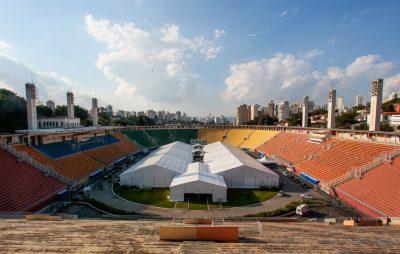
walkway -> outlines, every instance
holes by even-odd
[[[284,207],[291,202],[300,200],[300,195],[304,193],[316,196],[314,191],[305,189],[284,176],[281,176],[284,183],[284,190],[286,194],[285,197],[277,197],[266,201],[262,203],[244,207],[226,208],[222,210],[197,210],[175,209],[155,207],[156,206],[150,206],[134,203],[115,196],[111,190],[111,184],[104,182],[102,190],[90,190],[90,197],[113,207],[130,212],[135,212],[141,214],[170,217],[204,217],[217,218],[241,216],[263,212],[273,211]]]

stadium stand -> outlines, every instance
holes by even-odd
[[[48,144],[38,145],[34,147],[49,156],[53,158],[57,158],[69,155],[78,152],[87,150],[106,145],[118,142],[118,139],[110,135],[103,136],[92,137],[84,141],[77,142],[72,140],[61,142],[57,142]]]
[[[255,149],[272,138],[279,133],[279,131],[259,130],[254,130],[249,136],[245,138],[245,140],[238,146],[241,148],[247,148],[253,150]]]
[[[85,151],[84,153],[98,161],[106,165],[109,165],[116,161],[117,161],[125,157],[126,155],[122,152],[115,148],[111,146],[104,146],[102,147],[96,148],[89,150]]]
[[[238,147],[242,142],[244,142],[247,137],[249,137],[254,130],[249,130],[231,129],[233,130],[228,130],[226,136],[224,140],[224,143],[226,143],[232,146]]]
[[[112,136],[113,136],[119,140],[120,141],[112,144],[110,145],[127,155],[133,154],[134,153],[140,150],[140,147],[136,144],[130,141],[128,137],[121,133],[113,133]]]
[[[54,159],[42,153],[34,148],[24,144],[17,144],[12,146],[12,147],[18,151],[25,152],[29,156],[35,159],[39,163],[45,166],[52,167],[55,171],[64,176],[74,181],[78,181],[83,179],[89,176],[106,165],[90,157],[82,152],[78,152],[71,155],[62,157],[63,158]]]
[[[168,130],[170,131],[173,141],[179,141],[190,144],[191,140],[197,139],[198,134],[198,130],[196,129],[172,129]]]
[[[300,138],[298,133],[290,132],[280,132],[262,145],[257,148],[256,150],[265,153],[266,155],[270,155],[274,154],[279,151],[284,149],[291,144],[292,144],[297,141],[295,140]]]
[[[156,146],[162,146],[170,143],[174,141],[173,140],[171,134],[168,129],[162,129],[156,130],[150,129],[152,130],[144,130],[145,134],[147,134],[153,142],[154,143],[158,145]]]
[[[0,211],[24,212],[33,210],[42,207],[52,200],[57,197],[57,193],[59,193],[67,188],[67,185],[50,176],[46,176],[39,170],[24,162],[20,162],[11,154],[6,151],[0,149]]]
[[[157,147],[158,145],[154,143],[155,142],[151,140],[150,136],[146,134],[143,130],[132,130],[130,131],[124,131],[122,132],[130,138],[130,139],[138,144],[143,147],[149,148],[153,147]]]
[[[224,141],[224,137],[226,137],[227,133],[227,131],[226,130],[216,129],[208,129],[202,128],[204,129],[199,129],[199,139],[205,140],[207,144],[220,141]]]
[[[400,193],[400,187],[399,183],[400,175],[400,157],[396,157],[391,163],[385,163],[374,169],[366,173],[359,179],[352,179],[344,183],[336,188],[336,193],[338,197],[350,205],[370,216],[376,217],[379,216],[391,216],[400,217],[400,196],[397,194]]]
[[[313,158],[301,162],[295,165],[296,169],[301,172],[305,172],[317,179],[324,181],[328,183],[344,175],[351,170],[371,162],[377,157],[386,152],[393,152],[396,147],[391,145],[381,144],[369,142],[346,140],[340,140],[329,149],[325,149]],[[340,158],[340,161],[337,159]]]

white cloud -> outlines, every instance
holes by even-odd
[[[9,49],[10,47],[11,46],[7,43],[3,41],[0,41],[0,50],[3,49]]]
[[[284,17],[288,15],[288,12],[289,11],[285,10],[280,13],[280,17]]]
[[[301,53],[300,56],[305,59],[311,59],[316,57],[319,56],[323,55],[325,52],[323,50],[313,49],[309,51],[304,53]]]
[[[253,33],[248,34],[249,37],[256,37],[258,36],[266,33],[269,32],[269,29],[267,28],[260,30]]]
[[[225,32],[227,31],[220,29],[215,29],[213,33],[214,33],[214,38],[218,38],[227,33]]]
[[[384,78],[384,96],[388,95],[400,85],[400,68],[390,61],[386,61],[377,55],[369,55],[358,57],[344,68],[332,66],[323,72],[313,70],[311,63],[306,60],[290,54],[277,53],[271,58],[267,58],[231,65],[230,70],[230,74],[225,80],[226,87],[224,92],[220,94],[221,99],[227,102],[238,103],[261,103],[270,99],[279,100],[283,99],[296,100],[300,98],[304,95],[308,95],[314,100],[324,104],[328,89],[333,85],[337,88],[339,93],[344,94],[348,99],[353,98],[353,95],[361,93],[368,94],[370,81],[375,78],[375,76]]]
[[[107,50],[99,55],[95,65],[101,70],[108,79],[116,83],[115,94],[119,95],[120,103],[129,104],[129,108],[150,108],[156,105],[174,104],[176,106],[186,101],[192,101],[196,98],[197,75],[191,72],[190,64],[192,58],[199,57],[205,60],[216,58],[222,47],[216,44],[214,38],[208,39],[202,36],[192,37],[186,37],[182,34],[179,26],[174,24],[166,24],[159,28],[149,31],[142,29],[131,23],[113,23],[106,19],[96,19],[91,15],[86,15],[84,19],[86,26],[87,33],[107,46]],[[226,31],[218,30],[214,35],[222,35]],[[141,97],[140,102],[148,105],[139,104],[137,97]]]
[[[14,91],[14,89],[8,84],[7,84],[5,80],[0,80],[0,88],[6,89],[9,90]]]
[[[328,44],[332,44],[332,45],[336,43],[336,39],[337,38],[333,37],[328,40]]]
[[[39,101],[45,101],[49,99],[54,101],[58,104],[66,104],[66,92],[71,89],[76,94],[77,104],[87,108],[90,106],[92,94],[86,91],[75,82],[66,77],[62,76],[57,73],[39,70],[11,56],[4,54],[0,54],[0,87],[15,91],[17,93],[21,96],[25,97],[25,88],[24,84],[31,81],[31,76],[38,89]]]

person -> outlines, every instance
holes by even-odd
[[[391,221],[390,217],[387,217],[386,220],[386,226],[389,226],[391,222]]]

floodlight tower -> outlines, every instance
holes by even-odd
[[[302,113],[302,127],[308,127],[308,115],[309,107],[308,96],[304,96],[303,98]]]
[[[378,80],[373,80],[371,83],[370,90],[371,96],[370,117],[369,130],[372,131],[379,131],[380,129],[381,107],[382,101],[383,83],[383,79],[376,79]]]
[[[335,117],[336,99],[336,91],[335,89],[331,89],[329,92],[328,109],[328,119],[327,128],[330,129],[335,128]]]
[[[70,91],[71,92],[67,92],[67,117],[70,118],[74,118],[74,103],[75,97],[74,99],[74,94]]]
[[[98,105],[97,98],[92,98],[92,115],[93,127],[97,127],[98,125]]]
[[[36,106],[37,92],[35,84],[31,83],[26,83],[25,88],[26,86],[26,99],[27,111],[28,129],[37,129],[37,115]]]

